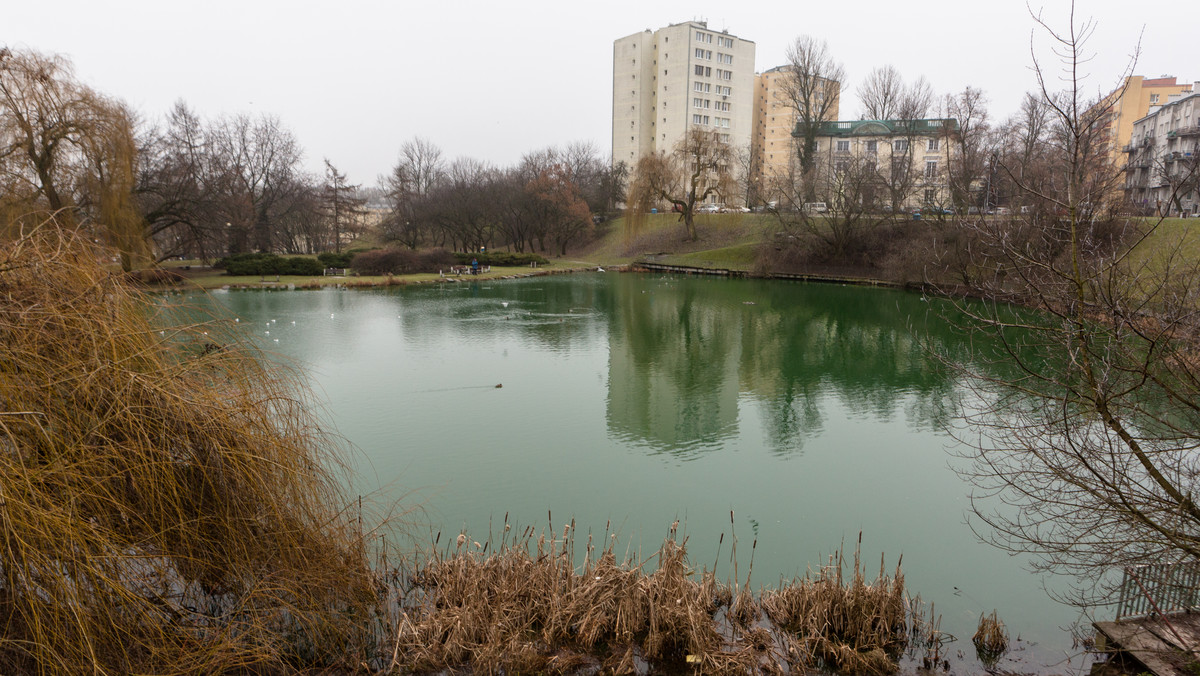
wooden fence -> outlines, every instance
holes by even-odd
[[[1120,589],[1117,611],[1117,621],[1123,618],[1185,611],[1200,608],[1200,561],[1185,561],[1171,564],[1149,564],[1124,568],[1124,574]]]

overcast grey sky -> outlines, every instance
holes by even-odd
[[[110,95],[123,98],[148,119],[158,119],[180,98],[205,117],[244,112],[277,114],[302,142],[309,170],[318,171],[327,156],[356,182],[371,185],[394,164],[401,143],[415,136],[428,137],[450,157],[469,155],[498,164],[515,163],[525,151],[578,140],[593,141],[606,157],[610,150],[612,41],[629,34],[695,18],[756,43],[756,70],[782,65],[787,45],[802,33],[826,40],[847,71],[841,117],[854,119],[860,110],[853,90],[874,66],[892,64],[909,80],[924,75],[940,95],[974,85],[987,93],[993,118],[1003,118],[1017,109],[1022,93],[1034,87],[1030,57],[1033,22],[1022,0],[953,0],[828,2],[697,0],[685,4],[616,0],[610,2],[342,1],[337,2],[232,0],[4,0],[0,9],[0,44],[69,55],[81,80]],[[1200,78],[1200,60],[1195,33],[1200,14],[1193,0],[1079,0],[1076,15],[1096,20],[1087,85],[1095,91],[1112,89],[1145,29],[1136,73],[1152,77],[1168,74],[1188,82]],[[1066,28],[1068,0],[1031,0],[1053,26]],[[1046,40],[1034,34],[1039,53],[1049,59]]]

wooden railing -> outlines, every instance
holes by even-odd
[[[1150,564],[1125,568],[1119,596],[1116,619],[1156,614],[1160,615],[1200,608],[1200,561],[1185,561],[1171,564]]]

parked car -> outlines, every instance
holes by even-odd
[[[802,206],[805,213],[826,213],[828,210],[827,204],[823,202],[814,202],[810,203],[806,203]]]
[[[720,205],[714,204],[704,204],[699,207],[696,210],[697,213],[718,213],[720,210]]]

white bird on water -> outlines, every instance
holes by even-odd
[[[501,303],[504,308],[507,308],[509,304],[508,302],[503,302]]]

